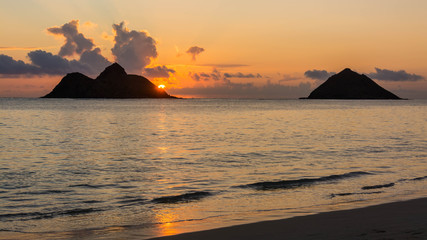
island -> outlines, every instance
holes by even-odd
[[[366,75],[355,72],[348,68],[347,68],[342,71],[334,75],[329,78],[322,84],[317,88],[311,92],[309,96],[301,99],[402,99],[383,88],[376,83]]]
[[[67,74],[56,86],[51,92],[41,98],[176,98],[176,97],[169,95],[165,90],[161,89],[144,77],[136,75],[127,74],[124,69],[118,63],[114,63],[109,66],[95,79],[93,79],[81,73],[77,72]]]

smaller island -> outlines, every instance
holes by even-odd
[[[114,63],[106,68],[95,80],[83,74],[77,72],[67,74],[56,86],[50,93],[41,98],[177,98],[170,95],[164,90],[158,87],[144,77],[137,75],[131,75],[126,73],[123,67],[121,67],[118,63]]]
[[[311,92],[310,96],[300,99],[402,99],[383,88],[376,83],[366,75],[355,72],[348,68],[347,68],[339,73],[334,75],[329,78],[322,84],[317,88]]]

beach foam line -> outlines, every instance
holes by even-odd
[[[365,175],[371,175],[372,173],[360,171],[356,172],[351,172],[338,175],[332,175],[323,177],[315,178],[305,178],[294,180],[269,181],[261,182],[238,186],[242,188],[252,188],[258,190],[265,190],[284,189],[288,189],[308,186],[310,185],[322,183],[326,182],[342,180],[344,179],[357,177]]]
[[[224,240],[233,240],[237,239],[254,240],[264,239],[275,240],[283,239],[292,240],[306,240],[321,239],[326,240],[335,239],[427,239],[427,198],[406,201],[390,203],[350,210],[344,210],[297,217],[286,219],[254,223],[209,230],[156,238],[150,240],[194,240],[198,239],[209,240],[219,239]]]

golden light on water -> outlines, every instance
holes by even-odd
[[[178,219],[178,215],[177,217],[174,212],[162,210],[161,210],[156,214],[156,218],[159,222],[160,223],[159,228],[158,228],[161,235],[162,236],[175,235],[181,233],[176,227],[175,221]]]

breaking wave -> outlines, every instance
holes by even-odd
[[[194,192],[186,193],[181,195],[171,196],[166,196],[153,199],[152,202],[156,203],[165,204],[169,203],[170,204],[180,203],[192,201],[199,200],[206,197],[213,195],[211,192],[203,191],[197,191],[199,192]]]
[[[369,190],[373,189],[386,188],[392,187],[396,184],[394,183],[387,183],[389,184],[378,185],[366,186],[362,187],[362,190]]]
[[[294,180],[269,181],[264,182],[260,182],[239,186],[245,188],[252,188],[258,190],[264,190],[285,189],[289,189],[308,186],[315,184],[319,184],[324,182],[335,181],[366,175],[370,175],[371,173],[360,171],[356,172],[352,172],[338,175],[333,175],[317,178],[305,178]]]

